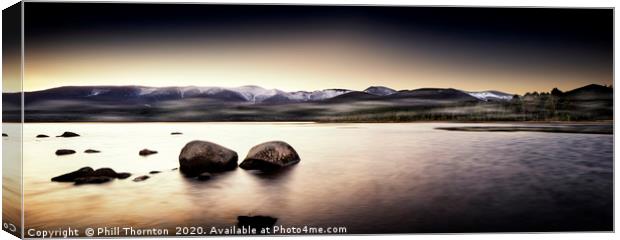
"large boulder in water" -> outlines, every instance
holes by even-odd
[[[239,166],[240,167],[247,170],[253,170],[272,171],[298,163],[300,159],[296,151],[288,143],[280,141],[270,141],[255,146],[251,148],[247,156]]]
[[[188,176],[196,176],[206,172],[221,172],[235,169],[237,166],[238,156],[236,152],[227,148],[211,142],[203,141],[193,141],[186,144],[181,151],[179,158],[180,168],[181,172]]]

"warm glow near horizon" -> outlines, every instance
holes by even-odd
[[[61,51],[27,52],[25,60],[24,91],[42,90],[62,86],[107,85],[175,86],[208,86],[231,87],[254,85],[288,91],[339,88],[362,90],[370,86],[387,86],[398,90],[428,87],[453,88],[471,91],[496,90],[520,94],[530,91],[548,91],[556,86],[568,90],[592,83],[608,84],[612,81],[596,73],[573,72],[569,70],[548,72],[532,69],[524,70],[507,68],[502,66],[489,66],[482,71],[465,63],[456,63],[451,59],[431,58],[423,53],[406,56],[391,54],[362,41],[356,42],[322,40],[318,41],[298,41],[286,43],[237,46],[211,46],[207,44],[182,47],[172,47],[147,45],[130,47],[105,49],[95,47],[76,50],[65,48]]]
[[[613,84],[612,45],[605,25],[611,13],[546,9],[461,9],[439,8],[348,8],[276,6],[216,6],[204,5],[168,7],[163,5],[146,5],[136,6],[128,4],[106,5],[112,15],[92,5],[75,5],[76,11],[56,5],[37,4],[29,6],[26,22],[23,91],[34,91],[63,86],[108,85],[176,86],[206,86],[233,87],[252,85],[289,91],[337,88],[362,90],[370,86],[384,86],[399,90],[431,87],[460,89],[470,91],[495,90],[518,94],[535,91],[549,91],[555,87],[565,91],[593,83],[607,85]],[[49,16],[49,7],[70,13],[59,19]],[[474,17],[488,15],[491,19],[482,20]],[[504,24],[489,24],[493,19]],[[589,24],[590,28],[582,28],[580,24]],[[243,13],[244,19],[236,18]]]

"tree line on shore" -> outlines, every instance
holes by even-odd
[[[473,101],[435,106],[408,108],[390,108],[360,111],[346,115],[325,117],[319,120],[323,122],[397,122],[420,121],[596,121],[613,119],[613,87],[593,84],[567,92],[563,92],[556,87],[548,92],[529,92],[523,95],[514,95],[512,99],[507,101]]]

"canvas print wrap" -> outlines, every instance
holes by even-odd
[[[27,237],[127,237],[150,236],[397,234],[440,233],[613,231],[613,9],[374,6],[171,4],[24,2],[23,11],[23,38],[3,39],[3,86],[3,223],[12,222]],[[19,48],[23,46],[23,72],[20,65]],[[13,16],[8,8],[2,17]]]
[[[22,135],[23,125],[20,123],[22,114],[21,109],[21,99],[16,99],[10,104],[6,104],[6,100],[5,96],[11,95],[16,96],[20,95],[22,91],[22,83],[21,79],[22,67],[21,61],[22,57],[21,38],[22,21],[21,3],[17,3],[2,11],[2,91],[3,95],[2,110],[2,229],[7,232],[15,236],[22,236],[22,208],[23,200],[22,195],[23,191],[22,184],[22,160],[21,162],[23,140]],[[10,120],[8,116],[12,116]]]

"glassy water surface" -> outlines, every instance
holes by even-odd
[[[426,123],[348,124],[278,123],[35,123],[24,125],[24,163],[25,227],[49,229],[63,226],[84,227],[109,226],[133,227],[222,226],[235,225],[239,215],[265,215],[278,218],[277,225],[296,226],[346,226],[349,233],[454,232],[499,231],[612,230],[612,197],[613,135],[521,132],[459,132],[435,130],[435,127],[471,125],[475,124]],[[170,170],[178,166],[178,155],[182,147],[191,140],[208,140],[237,151],[241,161],[252,146],[270,140],[284,140],[296,149],[302,160],[297,166],[275,174],[259,174],[240,169],[215,175],[211,181],[201,182],[184,178],[179,171]],[[86,166],[94,168],[109,167],[119,172],[131,172],[132,177],[103,184],[75,186],[69,183],[50,182],[52,177],[76,170]],[[143,182],[134,182],[130,179],[156,170],[162,172]],[[76,154],[58,157],[53,153],[58,149],[74,149]],[[55,138],[66,130],[82,135],[74,138]],[[160,152],[146,157],[139,156],[138,151],[144,148]],[[86,154],[85,149],[97,149],[102,153]],[[51,138],[34,138],[38,134],[47,134]],[[183,135],[169,135],[180,131]]]

